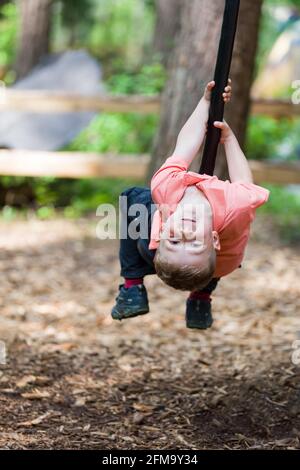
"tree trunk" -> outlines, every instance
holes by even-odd
[[[155,0],[156,8],[156,22],[153,45],[154,52],[160,59],[165,66],[167,66],[170,55],[175,46],[176,38],[180,29],[180,13],[182,5],[182,0]]]
[[[21,18],[20,34],[17,57],[15,68],[18,77],[23,77],[38,63],[42,56],[49,52],[49,43],[51,16],[51,8],[52,0],[20,0]]]
[[[183,4],[181,23],[181,29],[178,41],[169,64],[169,79],[162,98],[162,110],[160,126],[154,145],[152,158],[149,169],[148,179],[150,179],[153,173],[174,150],[178,133],[183,125],[194,109],[203,93],[205,84],[213,78],[224,10],[224,0],[191,0]],[[253,74],[262,0],[242,0],[231,74],[233,81],[233,96],[232,103],[227,107],[226,118],[236,133],[239,140],[243,146],[249,108],[249,97]],[[219,155],[216,172],[220,177],[224,177],[226,167],[224,157]],[[199,159],[192,168],[198,171],[200,164]]]

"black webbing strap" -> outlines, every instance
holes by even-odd
[[[209,116],[207,135],[200,170],[200,174],[204,174],[213,175],[215,167],[217,152],[221,134],[221,130],[214,127],[213,124],[216,121],[222,121],[224,116],[224,105],[223,94],[224,90],[227,85],[230,71],[235,37],[237,26],[240,0],[226,0],[222,29],[215,71],[214,80],[216,84],[213,90]]]

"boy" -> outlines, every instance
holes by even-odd
[[[165,283],[174,288],[191,292],[186,305],[186,323],[188,328],[205,329],[210,327],[213,321],[211,311],[211,294],[216,287],[219,279],[240,267],[249,236],[250,225],[255,215],[255,209],[267,201],[269,193],[266,189],[254,185],[250,168],[234,134],[226,122],[215,122],[214,125],[221,130],[221,142],[225,147],[230,181],[221,181],[215,176],[201,175],[188,171],[202,144],[206,133],[211,95],[215,82],[210,82],[207,86],[203,97],[195,110],[179,134],[174,152],[154,175],[151,182],[151,190],[139,188],[131,188],[121,195],[127,198],[127,207],[142,203],[147,209],[147,215],[143,222],[149,226],[148,236],[142,236],[136,239],[129,236],[128,226],[138,220],[121,206],[122,220],[121,225],[126,225],[126,239],[121,239],[120,253],[121,273],[126,282],[120,288],[117,302],[112,311],[112,318],[120,320],[144,314],[149,312],[147,293],[143,283],[144,276],[156,273]],[[230,85],[225,88],[223,96],[225,102],[229,102],[231,95]]]

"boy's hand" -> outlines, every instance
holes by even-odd
[[[230,140],[230,139],[233,135],[233,133],[231,129],[228,124],[224,121],[223,122],[215,121],[214,124],[215,127],[221,129],[221,136],[220,143],[224,144]]]
[[[212,82],[209,82],[205,90],[204,97],[205,100],[209,102],[211,101],[211,99],[212,91],[215,86],[215,82],[214,81],[210,81]],[[223,95],[224,102],[226,103],[230,102],[232,93],[231,80],[230,78],[228,81],[228,85],[225,89]]]

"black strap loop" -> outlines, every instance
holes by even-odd
[[[207,135],[200,170],[200,174],[204,174],[213,175],[215,167],[217,152],[221,134],[221,130],[214,127],[213,123],[216,121],[222,121],[224,116],[224,104],[223,93],[228,81],[230,69],[237,26],[240,3],[240,0],[226,0],[223,22],[214,79],[216,84],[213,90],[209,115]]]

